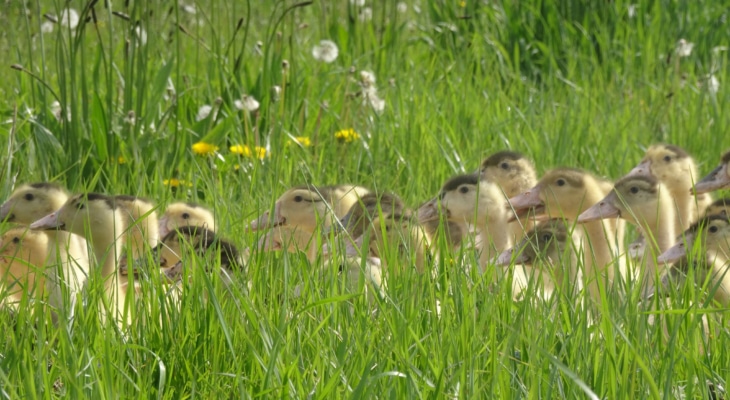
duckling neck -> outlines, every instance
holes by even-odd
[[[113,216],[109,222],[111,225],[111,229],[101,229],[93,233],[93,241],[92,245],[97,264],[101,263],[101,272],[102,278],[106,278],[116,273],[117,261],[123,253],[124,242],[121,234],[126,230],[123,219],[118,212],[114,211]],[[101,226],[105,226],[97,221],[93,222]]]

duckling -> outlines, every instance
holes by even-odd
[[[557,168],[546,173],[534,188],[510,199],[511,206],[519,213],[531,209],[535,210],[535,214],[545,213],[552,218],[563,218],[574,223],[580,214],[599,201],[610,191],[610,183],[582,170],[571,168]],[[622,244],[622,226],[614,221],[597,220],[581,224],[580,229],[582,251],[585,257],[583,274],[584,286],[595,301],[599,301],[600,295],[598,291],[597,280],[607,277],[610,283],[616,280],[615,268],[610,268],[616,257],[623,253]],[[618,263],[619,276],[626,276],[626,266],[622,263]]]
[[[135,259],[147,253],[150,249],[155,247],[159,241],[159,225],[156,211],[155,210],[156,206],[149,200],[140,197],[124,195],[118,195],[113,197],[117,208],[127,219],[126,223],[125,242],[133,257]]]
[[[657,179],[651,176],[641,175],[624,177],[616,183],[613,191],[579,216],[578,221],[580,223],[618,217],[625,219],[631,223],[637,225],[648,242],[650,248],[655,256],[660,254],[671,246],[676,236],[674,203],[668,189]],[[645,280],[648,288],[653,288],[657,272],[661,273],[662,268],[658,267],[654,257],[643,257],[647,259],[645,267]]]
[[[232,283],[231,277],[234,271],[244,270],[245,262],[235,245],[218,237],[215,232],[204,227],[184,226],[167,234],[162,240],[156,252],[155,257],[158,261],[159,267],[163,269],[163,274],[172,281],[179,281],[182,277],[183,269],[191,263],[183,257],[187,254],[193,254],[197,257],[205,257],[210,264],[206,263],[203,267],[207,272],[211,272],[211,264],[220,260],[220,274],[226,286]]]
[[[724,188],[730,187],[730,150],[722,156],[721,165],[716,168],[709,174],[699,182],[696,183],[694,189],[694,193],[701,194]]]
[[[90,263],[86,241],[80,236],[65,231],[49,231],[45,233],[49,240],[49,255],[46,266],[63,266],[60,270],[54,268],[51,274],[54,282],[67,286],[73,296],[81,290],[88,274]],[[67,200],[69,195],[63,187],[55,183],[41,182],[22,185],[11,194],[7,201],[0,206],[0,220],[27,225],[62,207]],[[53,298],[58,301],[50,303],[55,306],[60,305],[58,296]]]
[[[0,235],[0,279],[2,279],[2,288],[1,295],[6,296],[2,301],[3,305],[13,306],[20,302],[24,292],[30,297],[38,299],[43,297],[48,288],[53,293],[52,283],[46,281],[44,268],[51,257],[49,252],[50,242],[48,236],[42,232],[32,231],[26,228],[13,228]]]
[[[164,238],[171,232],[179,227],[190,226],[194,226],[203,227],[214,232],[216,231],[216,225],[213,213],[208,209],[203,206],[193,203],[178,202],[169,204],[164,214],[159,221],[159,237]]]
[[[537,184],[537,177],[534,165],[525,157],[520,153],[509,151],[501,151],[493,154],[482,162],[479,172],[481,179],[497,184],[503,192],[507,199],[514,197],[528,190]],[[518,241],[524,237],[525,233],[533,228],[535,222],[527,217],[520,221],[515,214],[515,221],[510,223],[510,228],[512,232],[512,240]]]
[[[112,312],[116,322],[122,322],[119,318],[123,313],[127,290],[127,277],[117,275],[117,261],[122,253],[124,244],[124,234],[128,217],[127,211],[120,209],[116,202],[116,198],[96,193],[74,195],[58,210],[36,221],[30,225],[31,229],[41,230],[58,229],[84,236],[91,246],[97,263],[90,272],[90,279],[102,279],[105,294],[110,302]],[[103,312],[102,317],[107,317]]]
[[[312,236],[320,223],[324,229],[333,225],[333,219],[342,218],[353,205],[358,202],[361,197],[371,192],[363,187],[347,185],[318,187],[305,185],[292,188],[279,197],[275,203],[273,215],[266,211],[249,225],[251,230],[261,230],[274,228],[273,232],[262,238],[259,244],[265,247],[258,247],[263,250],[285,248],[289,251],[305,251],[310,260],[314,260],[317,255],[317,246],[311,246],[317,240]]]
[[[696,276],[698,284],[702,285],[709,278],[709,287],[714,293],[714,299],[726,307],[730,304],[730,221],[727,215],[711,215],[703,218],[685,231],[683,240],[679,240],[675,245],[665,251],[657,258],[657,262],[664,263],[671,263],[685,259],[688,254],[687,249],[693,249],[699,241],[703,254],[699,263],[694,265],[700,267],[703,261],[707,263],[707,268],[698,268]],[[674,270],[668,273],[675,275],[678,271]]]
[[[480,180],[477,174],[455,176],[447,181],[443,186],[437,199],[433,199],[419,209],[419,220],[438,219],[438,201],[449,220],[459,223],[463,231],[468,231],[469,224],[475,226],[480,237],[480,242],[477,246],[481,249],[480,262],[480,268],[484,269],[490,259],[510,247],[511,243],[511,234],[507,228],[510,214],[505,197],[497,185],[487,181]]]
[[[699,194],[695,197],[691,193],[693,183],[698,178],[696,165],[692,157],[683,149],[676,146],[664,144],[656,144],[648,148],[643,159],[627,176],[652,176],[661,182],[671,194],[674,199],[677,211],[675,217],[675,231],[680,232],[684,231],[701,216],[713,200],[708,194]]]
[[[715,215],[719,215],[730,216],[730,198],[722,198],[713,202],[705,211],[705,217]]]
[[[422,228],[409,213],[395,214],[376,217],[363,233],[352,242],[347,242],[345,254],[351,257],[360,257],[358,256],[377,258],[381,260],[388,271],[402,272],[405,266],[412,265],[418,273],[422,273],[426,270],[427,256],[430,243],[428,238]],[[368,247],[364,248],[367,240]]]
[[[407,211],[405,205],[399,197],[390,193],[367,193],[361,197],[340,220],[334,227],[341,226],[352,238],[356,238],[362,235],[366,228],[371,224],[372,220],[380,215],[386,215],[399,214]]]
[[[567,221],[560,219],[551,219],[540,223],[521,240],[518,244],[502,253],[497,259],[497,265],[504,266],[520,264],[538,268],[538,272],[527,268],[521,271],[516,267],[516,273],[513,279],[513,295],[517,298],[531,279],[540,278],[532,273],[538,273],[542,275],[542,286],[539,291],[546,299],[550,297],[554,291],[566,287],[576,291],[581,288],[581,279],[576,251],[580,238],[569,229]]]

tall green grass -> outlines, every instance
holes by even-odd
[[[727,6],[713,2],[636,1],[406,1],[403,13],[395,2],[370,2],[372,20],[361,20],[363,8],[347,1],[189,2],[196,14],[170,2],[35,1],[8,3],[0,18],[5,79],[0,80],[1,194],[5,197],[22,181],[60,180],[73,190],[148,195],[163,204],[177,198],[207,203],[216,211],[222,234],[244,248],[258,239],[246,230],[248,221],[270,207],[276,197],[294,183],[354,183],[395,192],[413,207],[434,194],[449,175],[475,169],[483,156],[508,147],[530,156],[541,173],[557,165],[578,166],[617,179],[637,163],[648,145],[663,140],[683,147],[696,156],[703,173],[714,167],[726,146],[728,58]],[[509,279],[494,285],[479,275],[443,264],[433,276],[408,272],[390,281],[387,297],[373,302],[343,289],[334,272],[324,277],[300,254],[263,254],[254,250],[247,274],[254,284],[249,295],[236,288],[232,294],[198,271],[174,307],[164,285],[153,279],[141,294],[134,324],[127,332],[100,322],[93,306],[75,305],[55,328],[42,304],[30,304],[15,316],[0,319],[0,397],[108,397],[207,398],[221,397],[544,398],[645,398],[708,398],[706,380],[726,384],[730,362],[726,316],[691,286],[673,294],[675,308],[639,305],[637,288],[626,297],[611,288],[596,314],[571,298],[558,297],[547,303],[511,300]],[[365,103],[359,80],[362,70],[373,71],[386,108],[379,114]],[[73,29],[56,24],[52,33],[40,33],[46,14],[58,16],[69,6],[78,11],[82,22]],[[326,39],[338,43],[339,57],[329,65],[313,59],[312,47]],[[228,147],[239,144],[267,149],[263,159],[232,154]],[[235,109],[243,94],[255,97],[262,105],[255,114]],[[706,344],[699,329],[699,316],[708,315],[715,332]],[[200,141],[220,147],[214,155],[195,155],[191,146]],[[691,55],[680,59],[674,49],[681,38],[695,44]],[[361,138],[351,143],[339,143],[334,133],[352,128]],[[659,324],[649,325],[649,312],[667,321],[668,339]],[[721,84],[716,94],[707,89],[710,74]],[[195,120],[202,105],[214,108],[207,118]],[[311,147],[291,142],[294,137],[310,138]],[[306,289],[300,297],[293,290],[300,283]],[[136,28],[147,32],[144,45]],[[62,109],[54,115],[53,101]]]

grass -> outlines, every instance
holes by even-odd
[[[19,182],[59,180],[76,192],[89,190],[150,196],[163,204],[177,198],[205,203],[215,209],[223,235],[244,248],[258,239],[245,226],[290,185],[308,182],[327,184],[348,182],[394,191],[413,207],[436,193],[446,178],[476,168],[483,156],[508,147],[533,158],[540,173],[558,165],[579,166],[616,179],[633,168],[647,146],[660,140],[682,146],[696,156],[703,174],[714,167],[726,146],[728,61],[727,9],[722,4],[661,0],[568,2],[547,0],[497,2],[428,0],[406,1],[406,13],[394,2],[368,2],[373,19],[361,21],[362,8],[345,1],[189,2],[196,14],[162,1],[117,3],[40,0],[8,3],[1,17],[0,45],[6,64],[0,86],[1,127],[0,192],[5,198]],[[389,282],[388,298],[371,301],[343,289],[334,273],[319,275],[302,254],[254,254],[247,273],[254,285],[249,295],[237,288],[231,296],[203,274],[196,275],[175,308],[159,282],[146,283],[133,325],[126,333],[100,322],[93,307],[74,306],[74,318],[52,327],[47,309],[37,302],[13,317],[1,318],[0,396],[11,398],[214,397],[549,398],[708,398],[706,379],[725,386],[730,367],[730,339],[724,319],[727,315],[690,286],[675,294],[676,308],[655,312],[668,322],[669,339],[665,339],[660,326],[647,323],[647,310],[610,289],[592,324],[590,312],[571,298],[557,297],[550,303],[512,302],[509,278],[495,286],[478,275],[442,265],[434,277],[407,272]],[[365,103],[359,81],[362,70],[372,71],[385,108],[380,114]],[[59,15],[67,6],[77,10],[83,22],[73,29],[56,24],[52,33],[40,33],[45,14]],[[314,61],[311,48],[326,38],[338,44],[340,56],[330,64]],[[230,145],[264,146],[264,159],[231,154]],[[237,110],[234,102],[250,94],[262,104],[255,114]],[[698,321],[706,314],[717,333],[704,344]],[[691,56],[679,58],[674,49],[681,37],[695,44]],[[336,141],[335,132],[352,128],[361,138],[348,144]],[[196,155],[191,149],[199,141],[220,147],[213,155]],[[707,90],[710,74],[721,84],[717,93]],[[213,106],[207,118],[195,120],[202,105]],[[312,146],[292,144],[293,137],[308,137]],[[300,298],[293,295],[298,283],[306,289]],[[137,27],[147,32],[143,45]]]

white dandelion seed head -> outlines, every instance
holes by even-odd
[[[146,45],[147,41],[147,34],[145,30],[141,27],[140,25],[136,26],[133,32],[138,44],[142,46]]]
[[[375,75],[371,72],[369,71],[363,70],[361,71],[360,72],[360,81],[361,85],[365,88],[374,87],[376,83],[376,79]]]
[[[54,23],[50,21],[44,21],[41,25],[40,27],[41,33],[52,33],[54,29]]]
[[[249,95],[243,95],[241,99],[234,102],[235,107],[240,110],[245,110],[251,112],[258,110],[260,106],[260,104],[253,96]]]
[[[365,5],[365,0],[350,0],[350,3],[351,5],[361,7]]]
[[[312,51],[312,54],[315,59],[326,63],[330,63],[336,60],[338,56],[339,52],[337,45],[333,42],[329,40],[322,40],[319,45],[315,45]]]
[[[364,102],[365,105],[368,105],[374,109],[377,113],[381,113],[385,107],[385,101],[379,97],[377,91],[373,88],[370,90],[366,90],[363,92]]]
[[[212,110],[212,106],[210,105],[204,105],[199,108],[199,109],[196,116],[196,121],[200,121],[207,118],[210,114]]]
[[[728,47],[726,46],[715,46],[717,47],[713,47],[712,52],[717,55],[718,54],[722,52],[728,51]]]
[[[194,4],[190,5],[191,4],[183,4],[181,7],[183,11],[189,14],[194,15],[197,13],[197,10]]]
[[[372,20],[373,14],[372,8],[368,7],[365,7],[360,10],[359,16],[359,20],[362,22],[367,22]]]
[[[709,76],[707,80],[707,89],[710,93],[715,94],[719,93],[718,92],[720,87],[720,83],[716,76],[714,74]]]
[[[675,50],[677,54],[680,58],[683,57],[687,57],[691,55],[694,45],[694,43],[686,41],[685,39],[680,39],[677,43],[676,49]]]
[[[69,8],[62,11],[59,19],[59,23],[63,26],[71,29],[75,29],[79,23],[79,15],[76,10],[72,9],[73,8]]]
[[[629,18],[634,18],[636,17],[638,5],[636,4],[629,4],[627,8]]]
[[[124,123],[131,125],[134,125],[136,122],[136,116],[134,111],[132,110],[130,110],[124,119]]]
[[[407,3],[403,2],[399,2],[397,5],[397,11],[400,13],[406,13],[408,9],[408,7]]]

